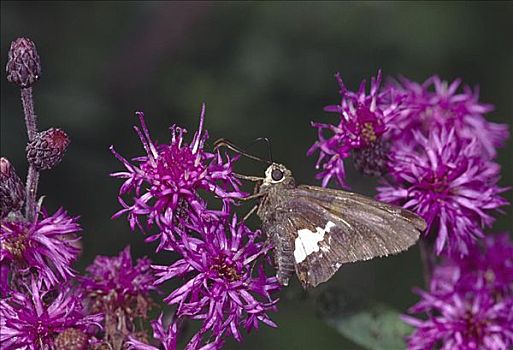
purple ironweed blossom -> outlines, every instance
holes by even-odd
[[[415,147],[397,147],[389,162],[391,181],[378,187],[378,199],[387,202],[399,204],[408,209],[412,210],[423,217],[429,225],[424,235],[436,235],[436,253],[440,254],[445,251],[454,256],[467,255],[471,246],[475,244],[477,237],[484,237],[482,228],[490,226],[495,221],[489,212],[508,203],[498,195],[506,189],[497,186],[499,175],[499,167],[496,163],[483,159],[478,150],[478,142],[460,139],[452,128],[449,132],[444,129],[440,131],[433,131],[427,138],[419,132],[414,133]]]
[[[0,338],[1,348],[7,350],[29,350],[52,349],[57,336],[68,329],[74,328],[90,336],[97,326],[101,329],[100,323],[103,317],[101,314],[87,315],[84,311],[81,294],[71,288],[65,284],[60,287],[57,295],[45,290],[41,282],[33,279],[27,287],[28,295],[15,291],[8,297],[0,301]]]
[[[398,116],[402,108],[403,96],[397,93],[395,89],[391,87],[380,90],[381,78],[381,70],[376,77],[371,79],[370,94],[365,93],[366,83],[364,79],[357,92],[348,91],[338,72],[336,76],[340,89],[341,100],[339,104],[326,106],[324,110],[328,112],[333,112],[339,114],[339,120],[336,125],[313,122],[312,126],[318,129],[318,139],[308,151],[309,156],[319,149],[319,157],[315,168],[322,170],[316,177],[322,180],[322,185],[326,186],[333,177],[343,187],[348,187],[345,181],[344,159],[348,158],[353,152],[368,149],[373,149],[374,144],[381,142],[383,134],[394,128],[393,119]],[[370,169],[370,173],[377,169]],[[326,133],[330,134],[326,138]]]
[[[155,282],[159,284],[171,279],[182,279],[187,281],[163,300],[169,304],[177,305],[176,316],[202,320],[201,328],[188,345],[190,349],[197,349],[201,346],[204,337],[214,337],[215,341],[210,345],[219,349],[224,334],[232,335],[236,340],[241,341],[240,326],[245,327],[248,331],[257,327],[262,322],[272,327],[276,326],[265,313],[274,310],[277,299],[272,298],[271,293],[280,289],[276,278],[265,276],[263,265],[270,247],[262,242],[257,242],[261,235],[260,231],[251,232],[244,224],[237,224],[237,217],[233,216],[231,223],[225,220],[211,220],[207,222],[195,222],[191,228],[198,233],[198,237],[188,234],[181,234],[181,241],[174,249],[183,257],[169,266],[153,266],[159,279]]]
[[[495,349],[499,350],[512,348],[513,342],[513,244],[507,234],[486,236],[482,246],[476,246],[471,249],[469,255],[462,258],[446,258],[442,264],[435,267],[429,292],[418,291],[422,299],[410,309],[410,313],[425,313],[429,316],[423,320],[404,315],[404,320],[417,328],[408,340],[409,348],[413,350],[438,348],[443,349]]]
[[[75,217],[71,217],[61,208],[51,216],[44,211],[31,223],[22,218],[11,221],[3,219],[0,225],[0,264],[4,269],[8,269],[12,272],[16,271],[23,272],[34,268],[38,274],[38,278],[42,281],[46,288],[50,288],[60,282],[65,281],[76,274],[70,265],[76,260],[80,250],[77,244],[81,237],[77,234],[81,229]]]
[[[431,76],[422,85],[402,77],[398,83],[392,85],[406,95],[405,105],[409,106],[403,109],[395,122],[405,131],[404,138],[411,138],[411,130],[418,130],[426,133],[439,128],[454,128],[459,137],[465,139],[471,139],[476,138],[481,150],[482,154],[488,158],[493,158],[496,154],[496,147],[502,147],[509,136],[508,125],[493,123],[486,120],[485,115],[495,108],[491,105],[479,102],[479,91],[477,87],[473,90],[468,86],[464,86],[462,91],[458,91],[462,81],[458,78],[451,83],[442,80],[437,76]]]
[[[160,314],[159,318],[151,322],[152,327],[153,331],[153,338],[160,342],[164,350],[175,350],[176,348],[178,327],[177,322],[173,322],[166,328],[163,324],[163,314]],[[148,344],[141,341],[130,336],[130,339],[127,343],[129,350],[159,350],[159,348]]]
[[[151,138],[142,113],[137,113],[142,127],[134,127],[146,151],[146,155],[134,158],[132,163],[124,158],[111,148],[114,155],[123,163],[127,171],[114,173],[112,176],[126,179],[120,189],[119,196],[119,201],[124,208],[114,215],[114,218],[126,213],[132,230],[137,226],[142,229],[141,216],[146,218],[148,227],[155,223],[162,229],[172,233],[177,227],[177,222],[192,215],[196,215],[204,209],[205,205],[204,200],[198,196],[197,190],[205,190],[222,199],[224,204],[228,205],[233,199],[243,197],[244,193],[239,190],[239,180],[233,175],[232,170],[233,159],[224,159],[219,152],[215,154],[206,152],[203,147],[209,135],[203,128],[205,112],[205,106],[203,103],[200,118],[199,130],[194,134],[190,145],[183,140],[186,130],[174,125],[170,128],[171,134],[171,140],[169,144],[158,145]],[[151,238],[151,240],[161,238],[159,249],[166,244],[168,238],[164,233]],[[132,204],[127,203],[122,197],[132,192],[133,200]]]
[[[481,289],[488,289],[496,296],[501,296],[513,298],[513,243],[508,234],[504,234],[488,235],[480,244],[471,248],[468,255],[460,258],[452,259],[447,259],[443,264],[436,267],[430,288],[432,292],[442,294],[448,291],[456,290],[460,292],[464,292],[473,291]]]
[[[415,327],[415,331],[408,339],[408,349],[413,350],[439,349],[444,350],[458,350],[479,349],[502,350],[510,349],[513,345],[513,305],[512,298],[500,300],[496,300],[488,290],[478,290],[472,293],[462,293],[454,292],[442,296],[422,291],[418,291],[422,300],[408,311],[413,313],[426,312],[429,316],[427,320],[422,320],[407,316],[403,316],[404,321]]]
[[[149,292],[157,288],[153,285],[155,279],[151,270],[151,261],[146,257],[138,259],[136,264],[133,264],[130,252],[130,246],[127,246],[117,257],[97,256],[92,264],[86,270],[89,274],[81,278],[81,283],[82,287],[88,295],[92,295],[96,298],[108,297],[109,303],[114,309],[128,302],[133,298],[139,296],[148,296]]]
[[[105,313],[104,332],[103,341],[106,347],[118,349],[127,341],[129,336],[141,335],[139,327],[142,323],[137,321],[146,319],[153,303],[149,295],[151,291],[158,289],[154,285],[155,280],[151,268],[151,261],[147,258],[142,258],[133,263],[129,245],[116,257],[97,256],[92,265],[87,268],[88,275],[81,278],[82,288],[89,300],[91,309],[95,312]]]

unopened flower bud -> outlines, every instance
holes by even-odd
[[[26,147],[28,162],[38,170],[47,170],[53,168],[60,163],[68,146],[69,146],[70,141],[66,133],[60,129],[55,128],[51,128],[45,131],[37,133],[33,140]]]
[[[88,336],[81,331],[77,329],[73,328],[68,328],[57,336],[55,340],[55,350],[86,350],[88,347]]]
[[[2,157],[0,160],[0,218],[3,218],[11,212],[20,210],[23,205],[25,198],[25,194],[23,182],[21,180],[17,175],[14,168],[6,158]]]
[[[6,66],[7,78],[8,81],[17,85],[21,88],[27,88],[33,85],[39,78],[41,74],[41,68],[40,59],[37,52],[35,44],[29,38],[19,38],[12,42],[8,55],[8,62]]]

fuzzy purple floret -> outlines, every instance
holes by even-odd
[[[325,107],[325,111],[337,113],[340,119],[334,124],[320,123],[311,124],[318,130],[318,139],[307,153],[310,155],[319,150],[319,156],[316,166],[320,171],[317,177],[321,179],[324,187],[334,178],[341,186],[346,188],[344,160],[351,156],[352,151],[358,151],[369,147],[371,143],[382,141],[391,144],[391,153],[415,142],[415,134],[419,132],[426,135],[433,131],[454,129],[461,140],[475,140],[478,151],[484,158],[493,159],[496,155],[496,148],[502,147],[509,136],[509,129],[507,125],[487,121],[485,115],[493,110],[493,106],[479,102],[479,89],[465,86],[460,90],[461,80],[457,79],[451,83],[442,80],[437,76],[431,77],[421,84],[402,78],[397,82],[393,82],[381,87],[381,75],[379,71],[377,78],[372,80],[369,95],[365,91],[365,81],[363,81],[358,92],[348,91],[338,73],[336,77],[340,87],[341,102],[337,105]]]
[[[399,129],[403,130],[402,138],[407,139],[412,136],[411,131],[430,132],[435,129],[454,129],[461,139],[475,139],[483,156],[489,158],[495,157],[497,148],[502,147],[509,136],[508,125],[490,122],[486,120],[485,115],[494,109],[493,105],[479,102],[479,90],[477,86],[473,91],[468,85],[460,89],[462,81],[457,79],[450,83],[435,75],[429,78],[422,84],[403,78],[391,85],[405,95],[405,107],[395,121]]]
[[[368,147],[373,143],[379,141],[383,134],[394,128],[393,120],[398,116],[403,107],[403,95],[397,94],[394,88],[380,89],[381,81],[381,70],[376,77],[371,79],[370,94],[366,93],[366,81],[362,82],[357,92],[349,91],[344,84],[338,72],[336,76],[340,89],[341,100],[339,104],[326,106],[324,111],[336,113],[339,118],[336,124],[319,123],[315,122],[311,125],[318,130],[318,139],[308,151],[308,156],[319,150],[319,157],[315,168],[322,170],[317,176],[322,182],[325,187],[333,177],[344,189],[348,187],[345,178],[344,160],[350,156],[352,151]]]
[[[443,350],[457,350],[480,349],[500,350],[513,348],[513,244],[507,234],[487,237],[483,247],[476,247],[463,259],[454,259],[446,261],[435,269],[429,292],[418,290],[421,300],[408,311],[412,313],[427,313],[427,318],[421,319],[406,315],[402,318],[416,329],[408,339],[408,349],[413,350],[421,350],[439,348]]]
[[[154,266],[158,277],[157,284],[170,280],[180,279],[185,282],[164,299],[166,303],[177,306],[177,318],[184,317],[203,321],[201,327],[189,344],[191,350],[200,348],[204,337],[212,336],[216,339],[211,346],[221,346],[223,335],[232,335],[236,340],[241,341],[240,326],[250,330],[258,327],[260,322],[274,327],[275,323],[267,316],[267,312],[275,310],[276,300],[270,294],[280,289],[276,277],[266,277],[261,261],[271,248],[258,241],[261,231],[252,232],[243,224],[238,224],[235,215],[231,222],[220,221],[198,222],[192,226],[199,236],[181,235],[181,241],[173,248],[183,257],[169,266]]]
[[[127,214],[130,225],[133,230],[137,226],[144,229],[140,218],[144,218],[150,227],[154,222],[161,230],[174,231],[177,227],[177,222],[182,218],[197,215],[205,206],[205,201],[198,194],[197,190],[205,190],[220,198],[226,206],[236,198],[244,197],[244,193],[239,190],[239,181],[232,173],[233,159],[223,157],[220,153],[209,153],[204,150],[204,145],[209,135],[203,129],[205,108],[203,104],[201,113],[199,129],[194,135],[191,143],[187,144],[184,139],[185,129],[175,126],[171,126],[171,140],[169,144],[158,145],[151,138],[142,113],[138,113],[142,128],[134,127],[146,151],[146,155],[134,158],[131,162],[120,155],[112,148],[112,153],[126,166],[126,171],[112,174],[114,177],[126,179],[119,191],[119,201],[123,207],[114,217]],[[159,235],[161,246],[165,246],[166,235]],[[124,200],[123,197],[132,197],[130,203]]]
[[[386,202],[398,204],[417,213],[425,219],[428,225],[425,235],[436,235],[436,254],[446,252],[452,255],[466,255],[475,243],[477,238],[484,237],[483,227],[489,227],[495,221],[490,211],[507,204],[506,200],[499,195],[506,190],[497,185],[500,169],[497,164],[481,157],[478,142],[459,138],[453,128],[449,131],[443,129],[439,131],[432,131],[427,138],[419,132],[414,133],[414,146],[396,144],[396,149],[389,162],[391,180],[377,188],[379,192],[377,199]]]
[[[481,244],[473,246],[468,255],[461,258],[446,258],[444,263],[440,265],[435,269],[432,283],[430,288],[438,293],[455,290],[464,293],[477,290],[486,289],[492,291],[495,296],[513,297],[513,243],[507,233],[488,236],[480,242]]]
[[[69,328],[75,328],[87,334],[96,329],[101,328],[100,324],[103,318],[102,314],[87,315],[84,309],[82,297],[78,291],[71,288],[67,285],[63,285],[56,296],[51,292],[47,292],[40,282],[33,280],[27,288],[30,296],[17,291],[12,292],[10,296],[0,301],[0,340],[1,348],[7,350],[35,350],[51,348],[57,335]]]
[[[81,230],[76,217],[71,217],[61,208],[51,216],[44,212],[32,222],[27,222],[23,219],[11,221],[2,220],[0,227],[0,262],[2,270],[7,269],[12,272],[14,267],[24,272],[34,268],[37,272],[38,276],[46,288],[50,288],[58,283],[61,283],[76,275],[71,265],[77,258],[79,253],[78,242],[81,238],[77,233]]]
[[[130,247],[128,246],[117,256],[113,257],[101,256],[97,256],[92,264],[86,270],[88,274],[81,278],[81,285],[87,294],[92,293],[96,295],[109,295],[114,292],[117,297],[116,304],[119,305],[124,303],[128,298],[140,295],[147,296],[151,291],[157,289],[153,284],[155,280],[151,268],[151,261],[147,258],[140,258],[134,265],[130,252]]]
[[[437,345],[441,345],[440,350],[461,350],[478,349],[501,350],[510,349],[513,344],[513,304],[510,299],[497,302],[489,292],[478,291],[469,295],[463,295],[459,293],[454,293],[444,296],[439,296],[424,292],[419,292],[422,300],[418,305],[410,309],[410,312],[428,312],[434,315],[425,320],[421,320],[405,316],[402,318],[417,329],[408,340],[408,349],[413,350],[421,350],[438,348]]]

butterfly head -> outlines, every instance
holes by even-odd
[[[263,181],[263,186],[283,186],[288,187],[294,184],[294,180],[291,171],[287,169],[284,165],[277,163],[272,163],[265,172],[265,177]]]

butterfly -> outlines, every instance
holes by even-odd
[[[257,182],[255,193],[246,199],[259,199],[259,202],[249,214],[255,211],[262,222],[262,228],[273,246],[276,275],[279,283],[286,286],[295,272],[301,284],[305,289],[314,287],[329,280],[343,264],[395,254],[405,250],[416,243],[422,230],[426,230],[426,223],[421,217],[406,209],[377,201],[362,195],[341,190],[305,185],[296,185],[292,172],[282,164],[270,162],[264,177],[238,175],[240,178]],[[253,159],[260,159],[243,152],[225,140],[218,140],[215,147],[225,146]]]

